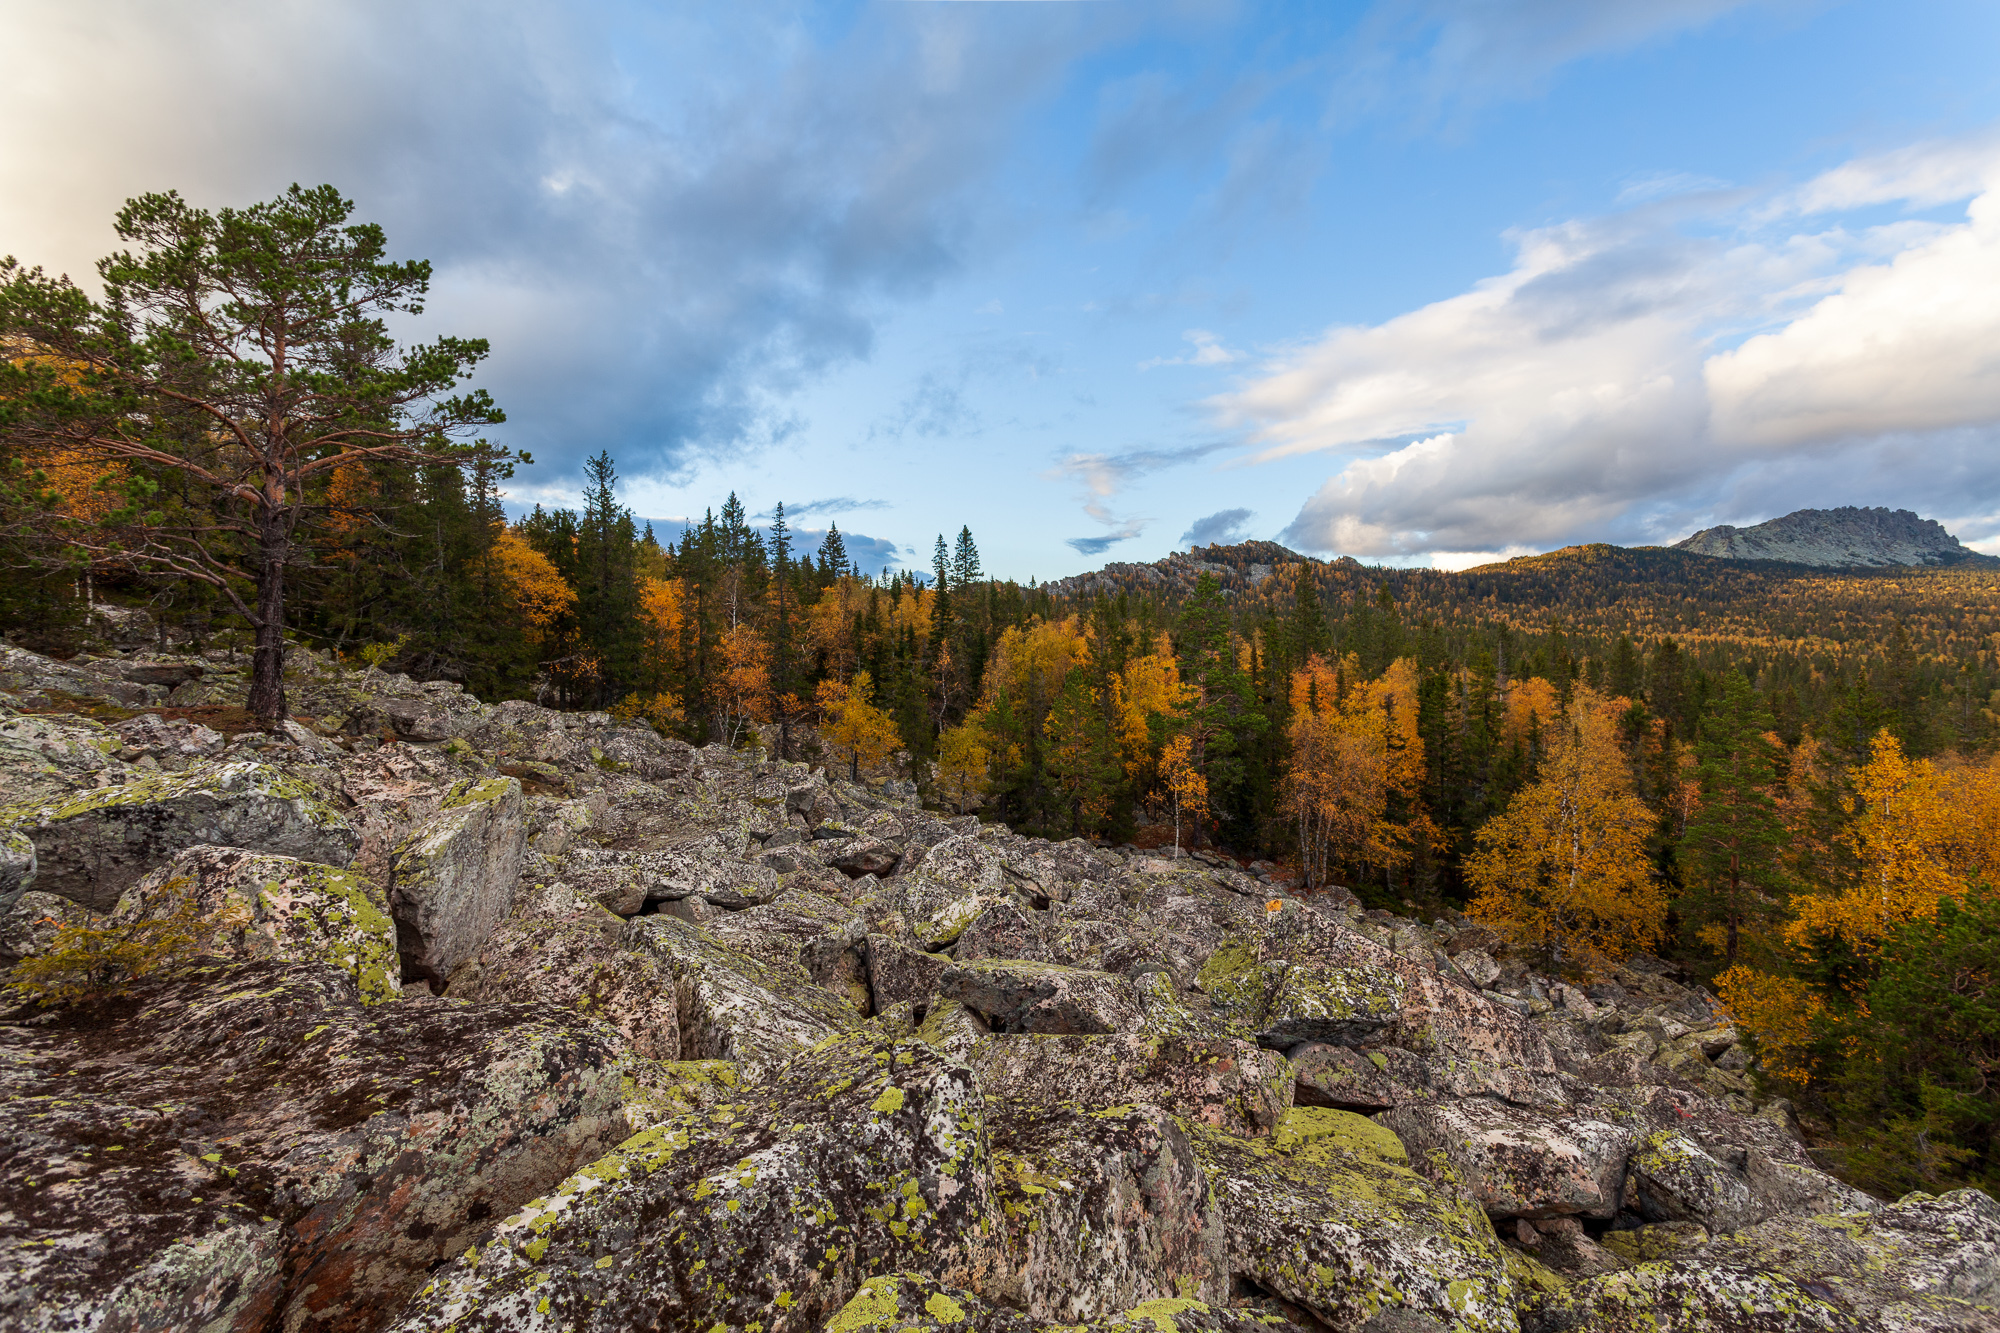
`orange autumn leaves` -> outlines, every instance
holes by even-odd
[[[1424,745],[1418,731],[1417,666],[1409,659],[1398,659],[1377,680],[1363,681],[1358,657],[1351,653],[1333,665],[1316,656],[1290,679],[1290,768],[1283,799],[1285,812],[1294,819],[1306,883],[1325,883],[1334,867],[1397,869],[1407,866],[1418,852],[1435,845],[1441,837],[1417,798],[1425,775]]]
[[[1633,791],[1630,768],[1618,738],[1618,718],[1630,704],[1578,686],[1566,711],[1537,723],[1546,748],[1536,778],[1477,832],[1477,848],[1466,860],[1466,874],[1475,894],[1468,914],[1514,943],[1546,947],[1558,969],[1589,974],[1661,938],[1667,915],[1667,895],[1646,853],[1656,816]]]
[[[1792,853],[1824,888],[1792,896],[1791,916],[1778,941],[1780,959],[1805,969],[1823,954],[1845,953],[1865,960],[1877,955],[1891,936],[1909,922],[1936,917],[1943,902],[1990,890],[2000,869],[2000,755],[1975,762],[1914,760],[1886,729],[1872,740],[1867,761],[1846,773],[1851,793],[1839,802],[1844,819],[1829,839],[1805,817],[1811,805],[1795,797],[1784,804],[1794,818]],[[1812,1048],[1827,1012],[1826,1000],[1804,981],[1739,964],[1717,977],[1716,989],[1742,1026],[1754,1034],[1767,1068],[1780,1077],[1806,1083],[1816,1072]],[[1794,758],[1795,781],[1817,768],[1818,750],[1808,742]]]

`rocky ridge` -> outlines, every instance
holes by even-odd
[[[37,955],[65,920],[140,923],[193,896],[215,933],[190,969],[80,1008],[17,1007],[0,1019],[0,1329],[786,1330],[1589,1330],[2000,1329],[2000,1205],[1974,1190],[1877,1202],[1816,1169],[1785,1103],[1759,1093],[1753,1055],[1709,996],[1643,956],[1586,988],[1537,974],[1473,923],[1370,912],[1341,890],[1307,896],[1226,860],[1031,839],[800,763],[685,745],[601,713],[566,714],[296,655],[290,689],[301,720],[279,737],[212,730],[186,711],[241,702],[242,674],[226,657],[50,660],[0,645],[0,959]]]
[[[1935,520],[1924,519],[1909,510],[1850,507],[1825,510],[1805,509],[1746,528],[1724,525],[1702,530],[1674,544],[1671,549],[1736,560],[1766,560],[1829,568],[1927,567],[1995,563],[1994,559],[1964,547]]]

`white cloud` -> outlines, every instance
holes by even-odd
[[[1142,372],[1160,366],[1175,365],[1214,366],[1231,364],[1243,359],[1244,354],[1224,347],[1215,333],[1201,329],[1189,329],[1181,336],[1194,349],[1184,356],[1152,358],[1140,363],[1139,368]]]
[[[1256,461],[1327,450],[1348,460],[1304,505],[1286,535],[1307,548],[1387,557],[1425,552],[1479,553],[1597,538],[1651,540],[1677,536],[1718,513],[1762,516],[1813,503],[1898,501],[1983,514],[2000,505],[2000,464],[1991,451],[2000,407],[2000,193],[1992,139],[1984,138],[1854,161],[1783,197],[1742,194],[1660,200],[1608,218],[1577,221],[1518,235],[1515,268],[1458,295],[1373,326],[1339,327],[1274,359],[1210,407],[1254,448]],[[1949,187],[1974,195],[1962,222],[1903,219],[1849,229],[1837,218],[1803,227],[1802,215],[1897,200],[1928,207]],[[1888,471],[1878,460],[1915,454],[1917,466]]]
[[[1477,552],[1435,551],[1430,553],[1431,568],[1447,571],[1459,571],[1502,562],[1536,553],[1536,548],[1525,546],[1511,546],[1501,550]]]

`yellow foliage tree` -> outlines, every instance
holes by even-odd
[[[1661,937],[1668,903],[1646,857],[1646,840],[1654,816],[1635,794],[1617,739],[1615,719],[1600,695],[1579,686],[1566,717],[1544,733],[1548,748],[1536,781],[1518,793],[1506,809],[1479,829],[1477,849],[1466,860],[1466,874],[1476,893],[1468,914],[1516,944],[1545,947],[1558,967],[1588,975]]]
[[[1141,791],[1151,788],[1158,761],[1153,722],[1155,718],[1167,719],[1170,724],[1184,717],[1197,692],[1180,680],[1177,661],[1163,635],[1152,653],[1128,659],[1124,671],[1110,676],[1111,703],[1121,763],[1128,779]]]
[[[901,739],[891,718],[872,704],[873,686],[868,672],[860,671],[848,682],[825,680],[816,689],[815,697],[822,714],[822,735],[825,740],[848,753],[851,778],[858,780],[861,764],[873,767],[883,762],[901,746]]]
[[[963,811],[978,802],[988,791],[992,752],[980,712],[975,709],[962,723],[943,732],[939,737],[935,784],[938,794],[956,810]]]
[[[772,694],[769,670],[769,652],[763,637],[747,622],[740,622],[722,635],[719,644],[721,671],[712,691],[715,710],[715,731],[732,749],[752,724],[768,721],[772,715]]]
[[[564,580],[555,565],[510,527],[498,533],[489,554],[499,578],[516,606],[531,639],[538,643],[545,643],[550,629],[558,619],[572,610],[578,595]]]
[[[1208,813],[1208,784],[1198,765],[1191,736],[1183,734],[1173,738],[1164,748],[1160,763],[1162,781],[1167,794],[1175,832],[1175,850],[1179,849],[1182,818],[1198,820]]]
[[[1768,1073],[1797,1084],[1807,1083],[1815,1071],[1810,1048],[1827,1010],[1823,998],[1804,981],[1771,975],[1739,964],[1716,977],[1715,989],[1737,1023],[1756,1037],[1759,1057]]]
[[[1561,717],[1560,699],[1554,687],[1547,679],[1532,677],[1513,681],[1507,689],[1502,724],[1503,741],[1510,746],[1526,746],[1532,736],[1545,734]]]
[[[1417,667],[1411,659],[1397,659],[1377,681],[1363,681],[1358,656],[1349,653],[1337,669],[1315,655],[1291,680],[1290,764],[1281,801],[1296,822],[1306,884],[1325,883],[1332,864],[1388,870],[1408,865],[1418,847],[1436,844],[1437,832],[1418,802],[1425,771],[1424,746],[1418,731]],[[1391,819],[1391,801],[1401,801],[1407,816],[1402,823]]]
[[[1872,740],[1868,761],[1851,772],[1853,795],[1843,803],[1852,820],[1836,838],[1853,856],[1860,871],[1841,893],[1801,894],[1793,899],[1794,920],[1786,927],[1786,939],[1796,947],[1810,948],[1814,935],[1834,936],[1861,953],[1872,952],[1888,934],[1909,920],[1936,916],[1941,899],[1961,897],[1975,881],[1993,875],[2000,857],[1993,835],[2000,816],[2000,786],[1993,764],[1943,771],[1927,760],[1910,760],[1899,741],[1885,729]]]
[[[686,623],[686,589],[682,580],[645,577],[639,581],[638,618],[644,632],[641,654],[642,668],[657,691],[664,689],[664,683],[673,677],[680,661],[682,636]]]

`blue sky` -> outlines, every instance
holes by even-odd
[[[837,520],[870,559],[926,563],[933,536],[970,524],[994,573],[1047,578],[1208,540],[1257,537],[1369,561],[1456,566],[1582,540],[1668,542],[1698,527],[1847,502],[1910,507],[2000,551],[2000,9],[1989,4],[1555,0],[1278,4],[911,0],[819,5],[95,3],[0,0],[9,39],[0,50],[0,251],[82,275],[113,244],[107,221],[128,194],[173,187],[201,203],[247,203],[297,180],[334,182],[438,275],[424,330],[490,337],[496,350],[482,381],[511,413],[504,435],[540,460],[515,486],[516,502],[571,503],[579,459],[609,449],[642,516],[695,516],[734,489],[756,513],[784,500],[801,529]]]

